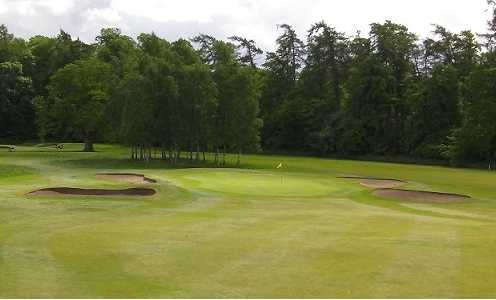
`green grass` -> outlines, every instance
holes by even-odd
[[[251,155],[244,157],[242,169],[182,168],[174,169],[162,162],[138,163],[127,160],[127,149],[119,146],[97,145],[98,153],[81,153],[79,144],[68,144],[62,152],[50,146],[18,146],[16,152],[0,151],[0,297],[49,298],[153,297],[224,298],[283,297],[287,298],[378,297],[436,297],[440,298],[481,297],[496,297],[496,173],[476,170],[310,158]],[[38,188],[60,186],[102,188],[122,188],[136,185],[98,179],[95,173],[112,171],[142,173],[157,180],[155,196],[140,199],[121,197],[34,197],[25,194]],[[475,198],[464,203],[443,204],[409,203],[377,198],[355,181],[336,178],[340,175],[361,175],[408,180],[407,188],[468,194]],[[274,169],[280,161],[285,168]]]

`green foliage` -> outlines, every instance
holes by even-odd
[[[409,122],[408,135],[410,137],[409,148],[413,155],[426,158],[442,158],[441,146],[449,143],[448,138],[454,129],[459,128],[461,117],[458,74],[456,68],[450,65],[439,65],[434,67],[431,76],[420,82],[419,86],[415,86],[414,91],[410,97],[412,111]]]
[[[73,40],[69,34],[61,30],[59,34],[54,38],[42,36],[34,36],[29,41],[29,48],[33,56],[34,64],[29,75],[33,78],[33,84],[37,95],[44,96],[48,96],[48,88],[50,77],[56,73],[61,68],[70,63],[72,63],[79,59],[87,58],[93,53],[93,47],[84,43],[79,40]]]
[[[58,132],[66,136],[72,136],[81,139],[90,144],[97,139],[106,125],[105,113],[115,81],[111,66],[95,58],[88,58],[90,59],[79,60],[62,68],[51,78],[48,97],[39,100],[42,102],[38,104],[41,123],[43,128],[43,133],[48,133],[53,131]]]
[[[324,154],[336,151],[335,138],[338,133],[337,123],[345,96],[345,83],[348,78],[351,60],[350,53],[350,42],[343,34],[330,27],[323,21],[313,25],[309,32],[307,44],[307,57],[305,66],[301,73],[296,100],[296,105],[301,108],[300,119],[303,130],[299,130],[299,136],[295,136],[301,145],[307,145],[308,149]]]
[[[216,148],[240,153],[244,150],[258,150],[259,144],[259,131],[261,126],[261,122],[258,118],[259,106],[258,102],[259,94],[259,87],[257,79],[257,72],[252,68],[241,65],[236,59],[235,47],[232,44],[219,41],[215,41],[211,51],[214,55],[215,59],[212,66],[213,72],[213,78],[217,86],[218,94],[218,103],[215,115],[215,119],[214,130],[216,138]]]
[[[256,62],[257,56],[263,54],[263,50],[257,47],[254,40],[249,40],[245,38],[238,36],[233,36],[229,38],[229,39],[237,43],[237,47],[238,51],[242,51],[239,57],[239,61],[250,66],[253,68],[256,68]]]
[[[34,117],[34,111],[32,103],[33,92],[31,78],[24,76],[22,66],[19,62],[0,62],[0,140],[19,140],[31,137],[35,129],[33,125]]]
[[[496,86],[496,68],[489,66],[478,66],[467,79],[463,89],[464,101],[462,126],[455,132],[453,141],[448,151],[452,159],[457,160],[480,160],[492,163],[496,158],[496,124],[494,121],[496,114],[496,91],[494,87]]]
[[[381,125],[385,118],[385,113],[384,109],[388,100],[386,71],[380,61],[376,56],[369,54],[369,57],[360,61],[351,68],[350,73],[350,78],[347,83],[347,87],[350,93],[344,109],[344,120],[345,132],[339,146],[340,151],[353,154],[376,153],[381,152],[381,145],[377,143],[383,138],[386,129]]]
[[[303,41],[299,39],[294,29],[286,24],[278,26],[284,31],[276,40],[277,48],[275,52],[268,52],[264,66],[267,72],[265,87],[261,100],[261,114],[264,121],[264,126],[262,134],[263,144],[264,147],[272,150],[279,149],[294,149],[301,145],[299,141],[291,139],[299,125],[298,114],[294,100],[296,93],[297,81],[300,69],[304,61],[304,45]]]
[[[179,102],[183,112],[182,119],[185,129],[182,144],[186,145],[186,149],[197,149],[201,146],[202,149],[212,149],[215,138],[213,125],[215,121],[215,115],[217,107],[217,86],[208,67],[198,63],[182,67],[179,84],[180,88],[179,95]],[[178,140],[181,137],[177,136]]]
[[[34,36],[27,42],[10,34],[5,26],[0,26],[0,63],[4,63],[2,72],[11,74],[8,66],[23,66],[4,82],[2,120],[8,130],[1,133],[2,137],[29,138],[28,131],[37,132],[31,106],[36,103],[38,134],[48,140],[98,140],[123,143],[131,146],[131,158],[138,159],[162,158],[177,163],[186,150],[191,161],[210,151],[216,153],[217,163],[223,164],[225,153],[266,150],[286,152],[291,151],[324,155],[356,155],[407,156],[414,158],[481,162],[493,159],[491,124],[480,125],[493,117],[490,100],[489,83],[476,83],[482,70],[489,70],[496,65],[494,17],[489,23],[488,33],[481,35],[485,43],[479,44],[477,36],[470,31],[452,32],[439,25],[434,25],[432,36],[421,41],[406,26],[389,21],[371,24],[369,34],[349,37],[322,21],[312,25],[304,41],[298,37],[295,29],[287,24],[278,25],[282,32],[276,40],[276,49],[267,53],[264,61],[260,56],[263,52],[252,39],[232,35],[227,42],[201,33],[189,41],[185,39],[170,42],[152,33],[142,33],[135,39],[125,35],[117,28],[102,28],[95,44],[87,45],[62,31],[55,37]],[[91,61],[97,65],[93,70],[82,63]],[[12,94],[12,86],[24,86],[17,90]],[[20,84],[30,80],[32,87]],[[106,66],[101,74],[97,66]],[[489,4],[495,13],[493,0]]]
[[[27,44],[24,40],[20,38],[16,38],[14,35],[9,33],[7,28],[4,24],[0,24],[0,62],[6,62],[8,61],[21,63],[25,73],[33,67],[33,57]]]
[[[96,39],[98,46],[96,52],[97,57],[103,61],[110,64],[113,67],[114,71],[119,78],[123,78],[127,72],[131,72],[137,66],[137,55],[136,42],[131,38],[121,34],[120,29],[114,28],[103,28],[100,33],[100,34]]]

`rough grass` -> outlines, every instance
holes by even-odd
[[[439,167],[254,155],[243,157],[243,169],[172,169],[162,162],[138,163],[128,161],[126,148],[108,145],[97,145],[97,153],[79,153],[80,145],[66,145],[62,152],[46,147],[17,147],[17,152],[0,152],[0,297],[74,298],[129,297],[249,298],[256,297],[356,297],[437,297],[441,298],[496,297],[496,173]],[[372,177],[395,178],[408,181],[406,188],[472,195],[474,200],[466,203],[433,204],[405,203],[373,197],[371,190],[354,181],[336,178],[343,174]],[[95,174],[104,172],[126,172],[144,174],[158,181],[153,187],[158,194],[146,198],[65,196],[36,198],[24,195],[29,191],[52,186],[67,186],[85,188],[127,188],[141,185],[96,178]],[[280,161],[284,166],[281,170],[274,169]]]

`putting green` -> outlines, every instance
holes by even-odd
[[[336,183],[330,180],[323,180],[306,176],[265,171],[233,170],[197,169],[191,169],[189,170],[173,171],[168,174],[169,178],[175,178],[182,186],[223,193],[258,196],[285,197],[319,197],[329,195],[339,189]]]

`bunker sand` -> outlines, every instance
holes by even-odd
[[[426,203],[457,203],[464,202],[472,197],[465,195],[446,193],[432,192],[423,191],[407,190],[398,189],[384,188],[382,189],[378,189],[373,192],[373,195],[385,198],[406,201]]]
[[[49,196],[73,195],[84,196],[152,196],[157,192],[153,189],[145,188],[132,188],[116,190],[100,189],[87,189],[64,187],[55,187],[53,188],[47,188],[41,189],[28,193],[28,195]]]
[[[363,186],[374,189],[378,189],[393,188],[401,186],[405,184],[406,184],[406,182],[401,180],[395,179],[373,178],[369,177],[347,176],[341,176],[337,178],[351,179],[358,180],[359,180],[360,184]]]
[[[119,181],[131,183],[156,183],[156,180],[149,178],[142,174],[124,173],[99,173],[98,175],[97,173],[97,178],[102,179]]]

